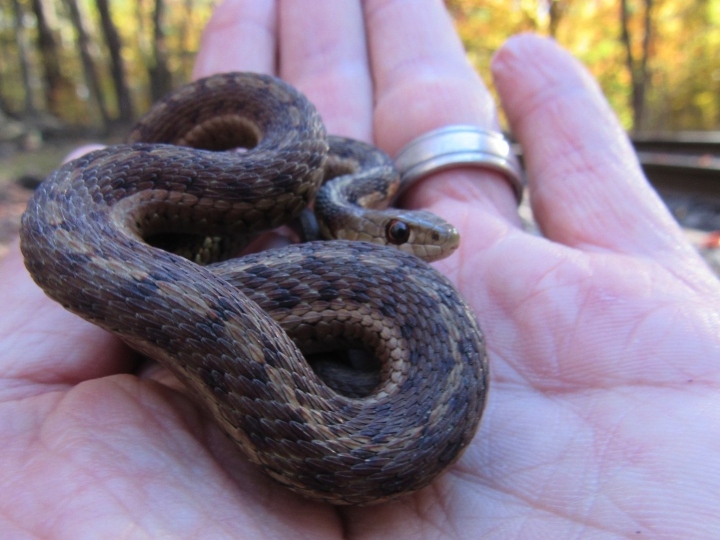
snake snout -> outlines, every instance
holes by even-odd
[[[431,212],[421,210],[419,211],[398,211],[388,218],[384,228],[385,234],[384,243],[394,246],[401,250],[415,255],[429,262],[438,260],[447,257],[456,250],[460,242],[460,236],[457,228]]]

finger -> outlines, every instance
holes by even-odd
[[[263,73],[275,73],[275,63],[276,7],[274,1],[264,0],[225,0],[215,10],[204,30],[193,73],[195,79],[218,73],[233,71],[247,71]]]
[[[281,77],[301,90],[317,107],[324,121],[329,133],[351,137],[370,142],[372,137],[372,83],[369,70],[361,4],[359,0],[318,0],[311,2],[296,0],[281,0],[279,8],[279,72]]]
[[[466,58],[465,52],[442,2],[438,0],[367,0],[364,4],[376,94],[376,107],[374,131],[377,144],[393,156],[411,140],[428,131],[451,124],[472,124],[485,129],[498,129],[496,109],[490,94]],[[498,173],[476,168],[465,168],[433,175],[413,186],[406,201],[411,206],[427,206],[440,195],[470,203],[474,209],[490,209],[512,220],[517,220],[515,197],[506,179]]]
[[[95,150],[105,148],[105,145],[93,143],[81,146],[73,150],[64,158],[62,162],[63,164],[78,158]]]
[[[523,36],[510,40],[497,54],[493,63],[493,72],[498,90],[514,132],[522,144],[530,188],[530,197],[536,218],[543,231],[549,238],[574,247],[592,247],[632,253],[648,253],[685,243],[681,231],[645,178],[628,139],[596,83],[577,61],[550,40],[529,36]]]

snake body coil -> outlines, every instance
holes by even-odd
[[[313,200],[322,180],[329,147],[324,129],[315,109],[296,90],[269,76],[230,73],[195,82],[162,101],[133,131],[130,144],[95,151],[59,168],[39,187],[22,220],[21,246],[29,272],[46,293],[72,312],[112,332],[138,350],[163,364],[185,383],[250,460],[276,480],[302,495],[336,504],[367,504],[421,489],[457,458],[474,434],[483,409],[487,382],[487,362],[482,336],[471,312],[447,280],[420,259],[389,247],[341,240],[300,244],[204,266],[152,246],[143,240],[168,233],[215,235],[233,239],[292,220]],[[380,363],[377,386],[364,397],[351,397],[329,387],[302,356],[342,348],[363,349]],[[245,146],[246,152],[210,151]]]

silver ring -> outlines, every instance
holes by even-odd
[[[395,164],[401,175],[401,191],[406,189],[417,180],[430,174],[452,168],[469,166],[489,169],[502,173],[509,181],[519,203],[521,200],[525,182],[519,162],[506,138],[499,132],[486,130],[470,125],[452,125],[428,132],[407,144],[395,157]]]

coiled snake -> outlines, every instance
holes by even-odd
[[[308,242],[203,266],[158,247],[171,232],[176,243],[194,235],[218,238],[214,248],[225,258],[251,234],[291,221],[313,202],[324,176],[362,175],[367,162],[386,169],[383,158],[369,157],[347,140],[330,139],[331,157],[323,125],[311,104],[293,88],[269,76],[237,73],[214,76],[186,86],[156,105],[131,133],[129,143],[92,152],[58,169],[39,187],[22,220],[21,246],[29,272],[47,294],[67,309],[108,330],[172,371],[211,413],[246,456],[271,477],[304,496],[336,504],[363,504],[380,501],[422,488],[453,462],[473,437],[483,409],[487,383],[487,361],[483,339],[472,313],[447,280],[418,257],[404,252],[414,232],[401,213],[389,216],[357,206],[386,206],[377,192],[392,198],[394,174],[384,187],[360,188],[337,187],[317,197],[316,207],[330,204],[329,217],[319,219],[324,234],[335,234],[341,207],[369,218],[379,233],[359,237],[369,242],[341,240]],[[344,377],[317,373],[304,358],[343,348],[365,351],[379,363],[369,388],[342,389]],[[435,243],[448,229],[442,225],[428,235]],[[341,373],[356,373],[351,367],[337,367]],[[221,151],[236,147],[248,148],[245,152]],[[370,242],[397,244],[400,250]]]

